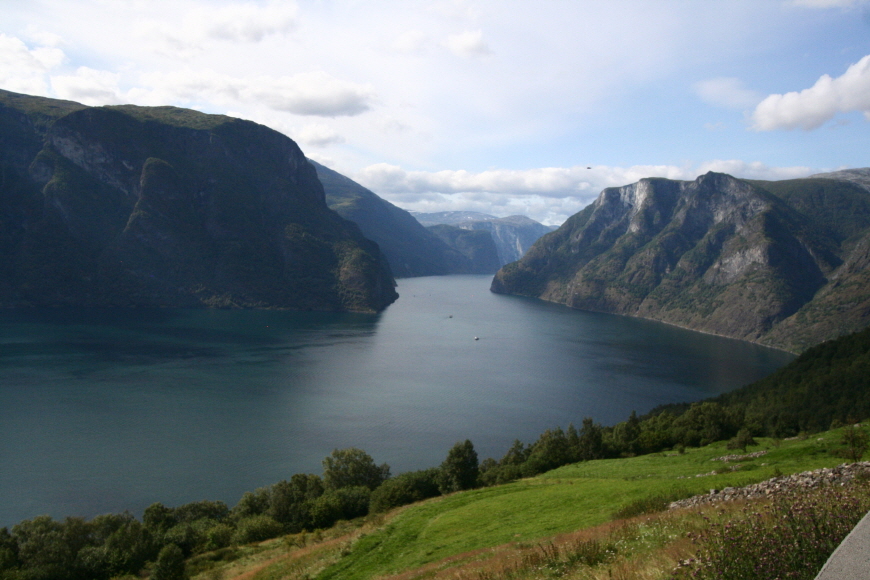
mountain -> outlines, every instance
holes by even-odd
[[[431,226],[426,229],[438,237],[451,248],[459,252],[469,260],[469,266],[465,273],[474,274],[494,274],[502,265],[500,261],[496,245],[492,237],[488,232],[473,230],[443,224]]]
[[[397,298],[389,268],[375,243],[363,237],[358,227],[329,209],[315,171],[292,140],[264,126],[237,119],[171,107],[110,106],[96,107],[0,91],[0,306],[29,306],[270,307],[296,309],[380,311]]]
[[[376,242],[389,261],[394,275],[401,277],[477,273],[494,273],[499,266],[492,267],[487,263],[481,265],[475,261],[476,252],[467,252],[471,246],[465,243],[465,249],[451,247],[439,236],[423,227],[409,212],[403,210],[381,198],[374,193],[343,175],[309,159],[323,185],[328,206],[345,218],[356,223],[366,237]]]
[[[500,218],[479,212],[467,211],[445,211],[428,213],[420,212],[411,212],[414,218],[424,226],[442,225],[461,226],[467,223],[477,221],[495,220]]]
[[[870,323],[870,192],[862,182],[867,170],[859,170],[846,177],[837,174],[782,181],[744,181],[724,174],[708,173],[691,182],[652,178],[622,187],[605,189],[594,203],[572,217],[556,231],[541,238],[523,258],[502,268],[493,280],[492,291],[537,297],[576,308],[650,318],[697,330],[743,339],[798,352],[816,343],[864,328]]]
[[[520,259],[539,238],[553,229],[527,217],[518,215],[501,218],[477,212],[458,211],[431,213],[413,213],[414,217],[422,224],[429,227],[440,224],[444,224],[468,230],[479,230],[488,231],[492,237],[498,253],[499,262],[501,266]]]

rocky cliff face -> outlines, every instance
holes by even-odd
[[[0,270],[3,274],[0,305],[174,306],[269,307],[300,309],[378,311],[396,299],[394,283],[377,245],[364,238],[357,227],[328,209],[318,176],[294,142],[275,131],[251,122],[169,107],[87,107],[1,92],[0,117],[9,131],[0,142],[0,154],[5,178],[0,186]]]
[[[692,182],[648,178],[632,185],[604,190],[595,202],[568,220],[559,230],[540,239],[524,258],[501,269],[493,282],[492,291],[539,297],[576,308],[652,318],[698,330],[796,350],[870,324],[870,290],[864,281],[870,232],[870,196],[860,185],[838,179],[810,179],[781,182],[748,182],[712,172]]]

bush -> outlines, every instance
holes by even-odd
[[[265,515],[249,516],[239,521],[237,525],[236,530],[232,537],[232,544],[246,544],[263,541],[269,539],[279,536],[283,531],[283,527],[280,523]]]
[[[371,494],[370,511],[378,513],[387,511],[391,509],[440,495],[438,484],[439,469],[434,468],[405,473],[386,481]]]
[[[312,525],[316,528],[326,528],[330,527],[339,520],[348,520],[367,515],[371,498],[371,491],[365,486],[343,488],[327,492],[314,501],[311,510]]]
[[[805,490],[791,493],[757,509],[744,508],[743,513],[734,519],[712,523],[709,529],[692,538],[700,547],[696,557],[682,562],[673,577],[678,579],[741,580],[748,578],[783,578],[812,580],[832,553],[870,508],[870,490],[865,486],[852,486],[848,488],[825,488],[808,494]]]

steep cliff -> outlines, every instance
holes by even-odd
[[[467,264],[464,269],[454,272],[468,274],[494,274],[501,266],[496,245],[490,233],[484,231],[464,229],[459,227],[441,224],[427,227],[427,230],[437,236],[450,247],[459,252],[467,259]]]
[[[266,127],[247,121],[170,107],[91,107],[0,92],[0,121],[5,129],[0,146],[3,179],[0,183],[0,273],[0,305],[170,306],[269,307],[298,309],[380,311],[397,297],[390,271],[376,244],[364,238],[357,227],[328,209],[318,175],[292,140]]]
[[[870,324],[870,289],[865,280],[870,242],[870,194],[858,184],[840,179],[808,179],[779,182],[750,182],[711,172],[692,182],[648,178],[626,187],[605,189],[595,202],[568,220],[560,229],[540,239],[524,258],[499,270],[492,285],[493,291],[538,297],[576,308],[651,318],[695,329],[798,351],[811,345]]]

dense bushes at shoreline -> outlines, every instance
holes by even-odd
[[[58,522],[45,515],[0,530],[0,580],[78,580],[107,579],[148,570],[154,580],[177,577],[179,553],[182,558],[279,536],[330,527],[339,520],[351,519],[464,489],[501,484],[581,461],[636,455],[727,440],[735,447],[744,447],[756,436],[785,437],[870,418],[870,329],[812,348],[778,372],[750,386],[697,404],[663,406],[640,418],[634,413],[623,423],[606,427],[587,418],[577,427],[548,429],[530,446],[517,440],[500,460],[486,459],[480,463],[470,440],[455,444],[440,467],[390,477],[389,465],[377,465],[366,452],[355,448],[336,450],[323,461],[324,475],[298,474],[268,487],[245,493],[232,510],[224,502],[200,501],[172,508],[156,503],[145,510],[141,522],[129,513],[103,515],[92,519],[70,518]],[[866,444],[866,435],[844,450],[844,457]]]

